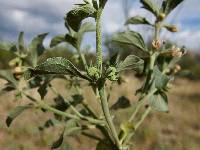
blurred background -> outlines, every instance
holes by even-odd
[[[177,25],[179,32],[175,33],[170,33],[163,30],[161,34],[161,38],[171,43],[186,47],[187,53],[179,63],[182,70],[177,76],[173,87],[169,94],[169,102],[170,112],[166,114],[164,113],[152,113],[143,125],[138,131],[138,133],[133,140],[137,150],[200,150],[200,59],[200,0],[186,0],[166,19],[169,23]],[[74,51],[70,46],[62,45],[56,49],[49,49],[49,44],[52,37],[59,34],[66,33],[67,31],[64,25],[64,16],[76,3],[80,3],[81,0],[14,0],[0,0],[0,45],[5,45],[15,43],[20,31],[25,31],[25,43],[29,43],[34,36],[38,34],[47,32],[49,33],[44,44],[49,51],[42,56],[40,62],[49,57],[56,56],[61,56],[66,57],[73,61]],[[56,129],[49,129],[43,133],[38,132],[38,127],[47,116],[36,113],[30,112],[25,113],[22,118],[20,116],[10,129],[5,126],[5,119],[9,110],[15,106],[24,102],[16,100],[13,93],[0,94],[0,149],[5,150],[38,150],[36,149],[48,150],[50,145],[59,131]],[[105,57],[112,55],[118,50],[124,57],[133,52],[133,50],[116,48],[110,41],[110,37],[116,33],[125,30],[124,23],[128,18],[139,14],[146,17],[153,22],[154,17],[142,9],[139,0],[109,0],[104,12],[103,19],[103,29],[104,51]],[[141,82],[131,74],[124,74],[126,79],[126,83],[114,89],[112,93],[112,99],[122,95],[132,99],[135,90],[140,86]],[[88,52],[87,59],[93,59],[95,50],[95,33],[89,33],[85,35],[82,49]],[[73,140],[68,138],[68,142],[75,142],[75,149],[92,149],[96,145],[87,138],[77,137]],[[152,29],[142,25],[140,26],[130,26],[129,28],[142,34],[147,43],[151,39]],[[0,69],[7,69],[11,58],[0,55]],[[62,81],[57,81],[53,84],[59,88],[65,88],[58,86]],[[86,92],[85,95],[89,100],[92,96]],[[0,88],[5,82],[0,80]],[[85,20],[95,23],[92,19]],[[52,98],[51,92],[47,98]],[[154,0],[159,3],[161,0]]]

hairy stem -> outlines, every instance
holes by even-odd
[[[118,146],[119,149],[121,147],[120,144],[117,132],[114,125],[112,118],[110,114],[109,107],[107,99],[105,92],[105,88],[103,84],[102,86],[100,86],[98,90],[99,90],[100,100],[101,98],[101,104],[104,116],[108,126],[110,130],[112,136],[113,136],[115,144]]]
[[[102,71],[102,64],[103,60],[102,55],[102,40],[101,25],[101,19],[102,9],[100,9],[97,11],[96,18],[96,56],[97,66],[100,70],[101,73]]]
[[[80,49],[80,45],[76,48],[79,56],[80,57],[86,71],[88,68],[88,67],[85,57],[81,52]]]

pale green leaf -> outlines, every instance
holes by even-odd
[[[151,1],[153,0],[141,0],[139,1],[143,4],[143,8],[144,8],[149,11],[151,12],[156,16],[160,15],[159,14],[159,6],[155,3]]]
[[[146,46],[142,37],[139,33],[132,31],[128,31],[124,32],[118,33],[113,36],[112,41],[118,43],[128,45],[134,46],[144,51],[148,51],[147,50]]]
[[[149,105],[154,109],[158,111],[167,112],[168,112],[168,100],[167,95],[163,92],[158,92],[156,93],[149,98],[148,101]]]
[[[14,77],[13,74],[10,70],[0,70],[0,78],[2,78],[13,84],[16,89],[18,82]]]
[[[51,41],[50,46],[51,47],[57,46],[59,44],[63,42],[65,42],[65,35],[58,35],[54,37],[53,37]]]
[[[86,23],[83,23],[80,29],[79,34],[81,33],[90,32],[94,32],[96,28],[94,24],[89,22],[84,22]]]
[[[134,25],[138,25],[142,24],[147,25],[152,25],[146,18],[139,16],[134,16],[136,17],[132,17],[127,20],[125,24],[126,25],[130,24]]]
[[[153,83],[155,87],[156,88],[160,90],[164,89],[167,85],[170,80],[170,77],[162,73],[158,68],[159,67],[155,67],[153,71],[153,75],[154,83]]]
[[[41,34],[37,36],[34,38],[29,46],[30,54],[31,59],[33,67],[35,67],[37,65],[38,57],[43,53],[45,49],[43,45],[43,42],[48,33],[45,33]]]
[[[24,32],[20,32],[18,39],[18,50],[20,53],[25,51],[25,47],[24,38]]]
[[[133,70],[138,71],[143,70],[144,65],[144,61],[138,57],[134,55],[131,55],[127,56],[125,60],[118,65],[117,70],[119,72],[126,70]]]

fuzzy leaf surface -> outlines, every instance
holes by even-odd
[[[48,59],[44,62],[41,64],[37,66],[33,69],[29,69],[25,74],[25,78],[28,79],[29,79],[33,76],[37,75],[52,74],[58,74],[69,75],[78,76],[87,79],[89,79],[81,73],[70,61],[65,58],[59,57],[53,57]]]
[[[152,2],[152,0],[141,0],[139,1],[143,4],[143,8],[145,8],[147,10],[151,12],[156,16],[158,16],[159,12],[159,8],[157,4]]]
[[[160,91],[151,96],[148,100],[149,105],[154,109],[158,111],[164,112],[168,112],[168,100],[167,95],[163,92]]]
[[[82,21],[83,20],[89,17],[94,17],[96,12],[96,9],[89,3],[85,4],[84,4],[77,6],[79,7],[76,7],[67,13],[66,17],[66,21],[71,28],[75,31],[76,31],[77,33],[80,28]]]
[[[143,69],[144,65],[144,61],[138,57],[134,55],[130,55],[128,56],[127,56],[125,60],[121,63],[118,65],[117,70],[119,72],[126,70],[132,70],[130,69],[137,71],[139,71]]]
[[[162,8],[164,13],[167,14],[168,14],[180,4],[185,0],[164,0],[162,4]]]
[[[139,16],[134,16],[136,17],[132,17],[127,20],[125,24],[128,25],[128,24],[137,25],[143,24],[144,25],[151,25],[151,24],[146,18]]]
[[[146,46],[142,37],[139,33],[132,31],[128,31],[124,32],[118,33],[117,34],[113,36],[112,41],[115,42],[122,44],[135,46],[136,47],[144,51],[148,51],[147,50]]]
[[[35,67],[37,65],[38,57],[43,53],[45,49],[43,45],[43,42],[48,33],[45,33],[41,34],[37,36],[34,38],[29,46],[30,54],[31,59],[33,67]]]

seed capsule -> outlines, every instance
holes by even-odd
[[[153,48],[157,50],[160,49],[161,45],[161,41],[159,40],[153,40],[152,45]]]
[[[172,56],[174,57],[178,57],[178,58],[182,57],[182,53],[178,47],[177,49],[173,50],[172,51]]]

